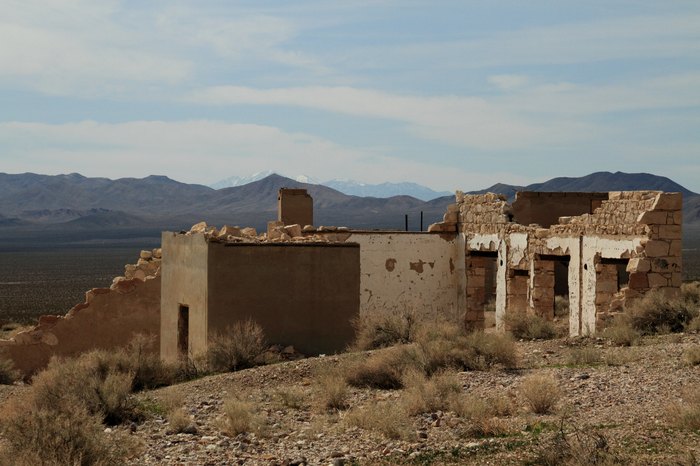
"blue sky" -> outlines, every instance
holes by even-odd
[[[305,174],[316,179],[349,178],[365,182],[414,181],[439,190],[480,189],[497,182],[525,184],[560,176],[580,176],[596,171],[650,172],[670,177],[694,191],[700,192],[700,2],[694,1],[393,1],[389,0],[299,1],[180,1],[4,0],[0,22],[0,172],[76,173],[113,178],[162,174],[181,181],[208,184],[230,176],[271,169],[287,175]]]

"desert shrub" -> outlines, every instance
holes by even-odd
[[[133,419],[137,414],[130,396],[133,378],[132,372],[121,372],[110,364],[112,358],[104,351],[93,351],[77,358],[64,360],[53,358],[46,369],[34,378],[32,388],[35,402],[39,408],[49,409],[70,402],[82,404],[90,414],[99,414],[107,424],[114,424]]]
[[[187,413],[183,408],[177,408],[167,413],[168,431],[171,433],[182,433],[187,431],[192,424],[190,417]]]
[[[699,332],[700,330],[700,316],[698,316],[694,318],[687,324],[686,331],[691,332]]]
[[[553,323],[539,316],[522,313],[509,313],[506,318],[506,324],[515,338],[531,340],[538,339],[551,339],[557,337],[557,331]]]
[[[567,359],[569,364],[578,366],[583,365],[593,365],[602,363],[603,361],[602,355],[600,350],[596,348],[586,347],[579,348],[574,348],[570,350]]]
[[[155,347],[156,341],[155,337],[139,334],[131,340],[122,353],[126,359],[126,366],[123,370],[127,371],[133,374],[132,386],[132,391],[138,391],[146,389],[152,389],[169,385],[182,380],[180,374],[178,365],[167,364],[162,362],[160,358],[159,348]]]
[[[536,414],[547,414],[552,412],[560,398],[561,393],[557,383],[551,376],[535,375],[531,375],[524,380],[520,387],[520,392],[529,408]]]
[[[667,298],[664,293],[658,290],[651,290],[641,299],[635,303],[629,311],[631,326],[646,335],[652,334],[674,332],[681,332],[698,314],[698,306],[693,301],[690,293],[686,292],[687,299],[682,298]]]
[[[99,414],[90,413],[84,404],[75,399],[65,399],[60,406],[45,406],[37,402],[31,392],[28,397],[15,400],[7,404],[4,408],[0,425],[7,448],[0,459],[1,464],[30,465],[122,465],[130,454],[135,454],[138,450],[138,445],[129,437],[118,432],[106,434]]]
[[[529,461],[525,464],[535,464],[545,466],[583,466],[628,464],[627,460],[611,448],[607,438],[599,432],[588,429],[582,430],[562,419],[558,430],[549,436],[545,436],[537,444],[537,454],[533,461]]]
[[[450,409],[462,418],[468,420],[469,424],[467,434],[472,437],[489,437],[501,435],[507,430],[504,423],[497,419],[498,416],[510,415],[512,412],[512,404],[506,398],[499,398],[496,405],[493,404],[494,398],[480,398],[470,394],[454,397],[450,401]]]
[[[218,372],[225,372],[238,370],[255,366],[265,349],[265,337],[261,326],[252,320],[237,322],[222,332],[218,332],[211,336],[208,343],[207,361],[211,370]]]
[[[346,414],[345,421],[347,424],[367,430],[378,432],[390,439],[395,439],[412,440],[415,434],[411,420],[403,409],[387,402],[379,402],[365,407],[353,409]]]
[[[344,375],[338,371],[326,371],[317,374],[315,378],[316,391],[316,400],[321,411],[336,410],[345,410],[348,406],[348,386]]]
[[[568,296],[556,295],[554,302],[554,315],[557,317],[568,317],[570,309]]]
[[[632,346],[637,344],[641,337],[640,332],[633,327],[629,316],[625,314],[616,315],[615,317],[610,325],[601,332],[603,337],[609,340],[614,344],[618,346]]]
[[[700,386],[695,386],[686,390],[683,394],[681,400],[669,405],[666,411],[667,418],[674,427],[687,430],[700,431]]]
[[[683,361],[686,365],[693,366],[700,365],[700,345],[695,345],[685,350],[682,357]]]
[[[397,347],[395,348],[388,348],[371,355],[365,360],[347,367],[346,372],[346,380],[348,384],[357,387],[362,387],[382,389],[399,389],[403,387],[403,375],[406,370],[419,366],[419,355],[414,348],[404,347]]]
[[[404,310],[402,311],[388,311],[368,313],[364,313],[353,322],[356,333],[356,339],[351,348],[355,350],[366,350],[377,349],[401,344],[410,343],[414,337],[418,322],[414,311]]]
[[[19,372],[15,370],[12,360],[3,358],[0,358],[0,384],[5,385],[10,385],[14,383],[19,377]]]
[[[228,434],[234,436],[239,434],[254,431],[256,423],[255,408],[252,403],[233,397],[224,401],[223,408],[224,413],[225,429]]]
[[[423,372],[416,371],[412,371],[404,375],[404,384],[406,389],[402,396],[402,403],[409,415],[414,415],[424,413],[434,412],[448,409],[451,399],[461,391],[461,385],[455,372],[451,371],[439,372],[428,379]]]
[[[499,364],[509,368],[515,366],[517,362],[517,356],[515,344],[509,336],[500,334],[486,334],[482,332],[474,332],[467,334],[457,325],[444,323],[423,328],[417,335],[417,344],[422,353],[423,362],[426,373],[431,374],[443,368],[450,368],[464,370],[484,370]]]
[[[692,305],[695,305],[696,307],[700,307],[700,281],[697,281],[689,283],[683,283],[681,286],[681,299],[682,299]]]
[[[301,409],[306,405],[305,399],[306,397],[302,389],[295,387],[283,387],[285,388],[280,388],[275,391],[275,396],[283,407],[294,409]]]

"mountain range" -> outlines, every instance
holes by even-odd
[[[454,202],[454,195],[440,197],[427,201],[404,195],[385,198],[354,196],[321,184],[310,184],[273,174],[240,186],[217,189],[201,185],[181,183],[164,176],[110,180],[106,178],[89,178],[76,173],[66,175],[12,174],[0,173],[0,246],[34,241],[49,242],[90,241],[104,239],[158,237],[161,230],[180,230],[202,220],[215,225],[229,224],[255,227],[263,231],[267,221],[276,218],[277,192],[281,187],[306,188],[314,199],[314,215],[316,225],[343,225],[355,228],[404,229],[404,215],[409,215],[409,230],[420,229],[420,216],[423,211],[423,226],[441,219],[447,204]],[[651,189],[682,192],[684,196],[684,221],[686,225],[700,225],[700,196],[667,178],[646,174],[597,172],[580,178],[555,178],[548,181],[523,187],[503,184],[498,184],[474,193],[491,191],[513,198],[515,191],[597,191]]]
[[[395,183],[387,182],[376,184],[363,183],[346,179],[335,179],[321,182],[305,175],[299,175],[291,178],[298,182],[308,184],[318,184],[332,188],[342,193],[354,196],[386,198],[402,195],[410,196],[425,201],[439,197],[454,194],[449,192],[439,192],[416,183],[408,182]],[[245,177],[233,176],[219,181],[208,186],[215,189],[219,189],[239,186],[263,179],[268,176],[276,173],[270,170],[265,170]]]

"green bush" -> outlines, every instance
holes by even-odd
[[[667,298],[665,294],[658,290],[651,290],[629,310],[630,321],[633,328],[645,335],[669,332],[682,332],[685,328],[698,314],[698,309],[691,292],[686,291],[686,298]]]

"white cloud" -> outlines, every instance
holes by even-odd
[[[219,86],[196,91],[187,96],[187,101],[216,105],[256,104],[261,105],[285,105],[318,109],[356,116],[396,120],[406,122],[410,130],[421,137],[462,146],[496,150],[560,142],[575,137],[580,128],[560,122],[546,128],[525,121],[513,113],[507,113],[483,98],[454,96],[422,97],[392,94],[380,91],[343,87],[312,87],[263,90],[237,86]]]
[[[519,88],[525,85],[528,81],[528,77],[523,75],[507,75],[495,75],[488,78],[489,82],[497,87],[502,90],[507,91]]]
[[[349,149],[309,134],[284,132],[276,127],[199,120],[179,122],[147,121],[107,124],[90,121],[60,124],[16,122],[0,123],[0,161],[5,172],[33,171],[50,174],[78,172],[87,176],[140,177],[152,174],[164,174],[181,181],[208,184],[229,175],[246,175],[269,168],[282,173],[303,173],[317,179],[331,179],[343,176],[369,182],[417,180],[438,190],[479,189],[499,181],[522,182],[522,177],[501,172],[480,172],[469,167],[459,168],[441,166],[430,159],[423,161],[404,160],[373,148]]]

